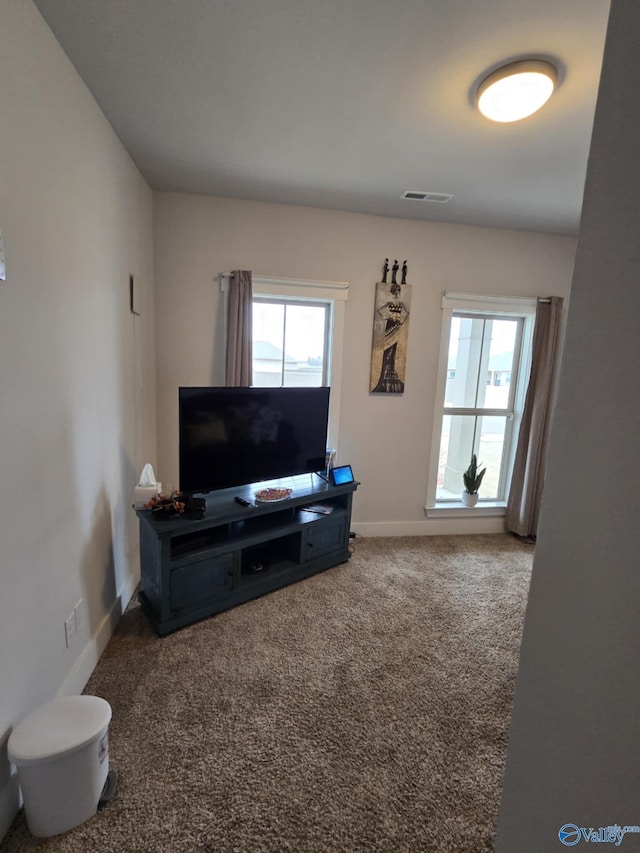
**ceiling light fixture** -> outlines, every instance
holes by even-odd
[[[551,96],[557,81],[557,69],[548,62],[540,60],[524,60],[510,63],[497,69],[485,78],[479,86],[476,97],[480,112],[494,122],[511,122],[520,120],[532,114],[541,108]]]

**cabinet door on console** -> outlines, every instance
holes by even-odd
[[[340,551],[348,548],[348,537],[347,533],[346,522],[343,520],[336,523],[323,523],[315,524],[307,530],[306,551],[306,559],[307,561],[335,551]]]
[[[234,553],[228,553],[220,556],[189,564],[173,569],[171,573],[171,591],[170,606],[173,611],[201,605],[212,599],[224,597],[233,588],[234,566]]]

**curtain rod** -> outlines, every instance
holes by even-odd
[[[287,286],[322,287],[329,289],[344,290],[349,290],[349,282],[339,281],[309,280],[305,279],[294,279],[283,277],[266,276],[252,275],[253,281],[258,284],[279,284]],[[219,280],[221,285],[225,279],[233,277],[233,272],[224,272],[219,274],[214,278]]]
[[[477,302],[487,302],[491,303],[501,301],[532,303],[537,301],[544,302],[551,302],[552,297],[504,295],[482,294],[464,293],[449,291],[443,291],[443,297],[451,299],[465,299],[474,300]]]

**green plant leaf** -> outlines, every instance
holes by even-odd
[[[479,489],[486,471],[486,467],[479,471],[478,470],[477,454],[473,454],[469,465],[467,469],[463,474],[463,481],[466,492],[470,494],[476,494]]]

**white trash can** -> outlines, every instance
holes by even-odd
[[[59,698],[41,706],[19,723],[9,736],[8,747],[9,758],[17,767],[27,821],[31,833],[36,836],[45,837],[62,833],[82,823],[95,814],[108,774],[108,728],[111,717],[111,708],[108,702],[96,696],[79,695]]]

